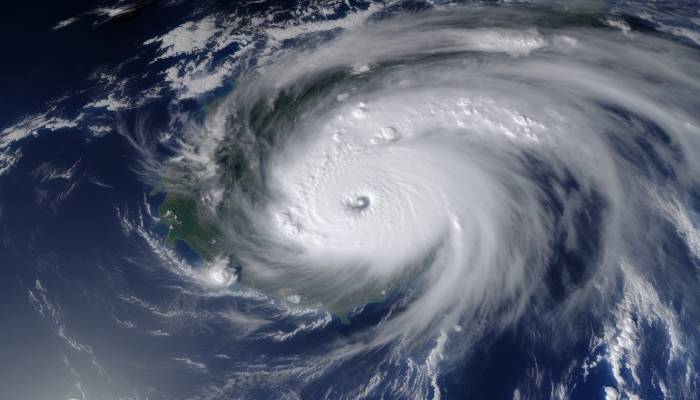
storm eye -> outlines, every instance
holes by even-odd
[[[371,204],[370,197],[366,195],[359,195],[352,197],[347,200],[343,203],[346,208],[350,211],[355,212],[361,212],[368,208]]]

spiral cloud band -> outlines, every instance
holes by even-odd
[[[612,324],[582,331],[607,343],[620,390],[635,391],[634,349],[621,340],[615,326],[638,317],[662,323],[670,338],[668,365],[695,347],[684,347],[678,314],[697,316],[697,294],[681,282],[696,273],[700,251],[693,208],[698,200],[700,136],[700,62],[697,51],[658,36],[616,30],[597,20],[560,15],[555,12],[483,7],[455,7],[444,10],[384,16],[368,21],[359,28],[299,40],[257,61],[257,67],[243,71],[232,93],[203,124],[193,124],[172,158],[161,170],[164,180],[198,190],[202,213],[224,233],[216,245],[221,257],[232,257],[227,273],[215,262],[217,281],[230,283],[227,274],[273,298],[351,318],[369,305],[378,304],[378,323],[356,329],[343,343],[324,343],[335,368],[360,352],[389,347],[395,363],[405,365],[411,355],[422,354],[426,362],[406,377],[409,387],[388,384],[378,391],[392,395],[440,396],[436,373],[450,364],[446,352],[470,353],[491,334],[519,326],[526,315],[534,336],[571,330],[582,315],[593,315]],[[678,384],[658,377],[675,394],[692,392],[694,379]],[[679,288],[673,302],[652,288],[669,286]],[[381,373],[382,364],[369,367],[369,374]],[[686,375],[693,376],[694,366],[688,361]]]

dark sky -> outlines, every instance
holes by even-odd
[[[48,1],[25,0],[8,3],[0,14],[0,35],[3,39],[2,60],[0,64],[0,129],[26,114],[45,110],[47,101],[65,94],[71,90],[80,90],[85,83],[85,79],[99,69],[114,67],[125,59],[138,53],[138,48],[144,40],[161,32],[160,25],[166,21],[179,20],[177,13],[183,16],[183,7],[159,7],[158,2],[142,2],[137,5],[134,12],[112,19],[89,12],[102,7],[109,7],[110,3],[91,1]],[[78,21],[60,30],[51,30],[58,22],[73,17],[78,17]]]

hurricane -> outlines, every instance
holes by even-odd
[[[213,344],[207,352],[227,363],[187,398],[449,399],[454,398],[696,398],[700,377],[697,372],[700,293],[697,289],[700,254],[700,55],[696,44],[643,26],[621,14],[601,15],[582,6],[506,3],[502,4],[372,5],[348,24],[283,34],[277,46],[252,45],[237,53],[228,71],[232,88],[197,111],[185,103],[170,106],[168,125],[154,133],[147,119],[118,119],[118,133],[134,150],[132,170],[152,189],[138,207],[116,209],[125,233],[145,241],[159,258],[148,273],[167,274],[166,284],[178,292],[164,309],[130,295],[121,299],[170,321],[168,326],[203,335],[221,327],[236,356]],[[212,371],[205,360],[188,355],[174,357],[201,371]],[[186,243],[185,256],[173,249],[173,242]],[[170,239],[158,239],[158,227],[165,226]]]
[[[360,373],[383,379],[379,392],[394,397],[441,398],[436,375],[453,367],[451,354],[474,354],[476,343],[488,343],[490,336],[511,329],[527,329],[534,338],[561,329],[571,337],[553,339],[554,349],[585,338],[575,326],[585,313],[605,320],[623,314],[636,321],[609,336],[637,334],[637,318],[661,323],[669,336],[667,364],[682,363],[688,377],[696,376],[695,366],[682,358],[689,350],[677,333],[682,322],[668,306],[696,315],[697,294],[688,287],[673,306],[645,299],[652,285],[682,285],[683,276],[697,274],[698,238],[687,222],[697,195],[698,180],[700,64],[696,52],[663,38],[611,29],[603,24],[549,10],[453,6],[446,9],[386,15],[328,38],[304,41],[269,56],[268,60],[240,73],[235,89],[209,118],[191,126],[169,160],[157,169],[165,181],[196,188],[204,206],[201,217],[214,220],[222,233],[216,247],[231,260],[228,268],[235,280],[274,298],[341,316],[345,320],[375,304],[376,321],[353,332],[344,341],[322,343],[324,358],[305,365],[309,377],[318,366],[337,369],[366,352],[388,352],[389,359]],[[660,375],[656,378],[679,397],[695,391],[695,377],[678,385]],[[617,367],[615,375],[633,374],[629,388],[645,384],[628,361]],[[334,398],[362,398],[360,388],[341,394],[332,391]],[[404,373],[387,380],[385,364],[393,364]],[[692,268],[672,248],[687,248]],[[422,353],[422,365],[411,359]]]

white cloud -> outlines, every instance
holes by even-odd
[[[83,344],[70,334],[63,320],[63,312],[57,303],[51,302],[46,287],[37,278],[33,288],[27,289],[28,301],[41,316],[45,318],[55,332],[69,347],[78,352],[87,354],[90,358],[92,363],[100,375],[106,375],[104,368],[98,363],[91,346]]]
[[[0,154],[0,176],[2,176],[12,168],[21,157],[22,153],[18,150],[13,152],[6,150]]]
[[[204,49],[211,45],[214,37],[222,32],[222,28],[216,26],[215,18],[212,15],[199,21],[189,21],[161,36],[152,38],[144,42],[144,45],[159,43],[161,53],[156,59],[164,59],[182,55],[191,54]]]
[[[91,102],[85,105],[86,108],[105,108],[110,111],[117,111],[128,108],[132,108],[132,105],[127,98],[117,98],[116,93],[109,93],[109,95],[105,98]]]
[[[178,92],[178,99],[193,98],[222,86],[231,73],[234,65],[230,62],[226,62],[221,65],[214,67],[210,66],[208,62],[199,63],[191,62],[183,62],[166,70],[165,77],[171,88]]]
[[[92,125],[88,126],[88,128],[95,137],[99,137],[103,136],[112,131],[112,127],[111,126],[103,125]]]
[[[12,149],[10,146],[14,143],[37,134],[42,130],[55,131],[60,129],[77,127],[79,123],[84,117],[82,113],[72,119],[68,119],[57,116],[51,116],[54,110],[52,109],[47,112],[42,114],[36,114],[28,116],[11,126],[4,128],[0,133],[0,177],[8,172],[18,161],[22,157],[22,152],[18,149]]]
[[[78,21],[80,19],[77,17],[72,17],[58,22],[52,29],[53,30],[57,30],[62,29]]]
[[[192,360],[192,359],[185,357],[174,357],[173,360],[178,361],[183,363],[188,367],[197,370],[206,370],[206,364]]]
[[[114,18],[126,14],[135,10],[136,6],[133,4],[131,5],[115,6],[99,8],[93,11],[94,14],[110,18]]]
[[[26,117],[17,123],[0,131],[0,149],[6,148],[11,144],[28,136],[33,135],[44,129],[54,131],[65,128],[75,128],[85,115],[81,113],[73,119],[66,119],[62,117],[50,116],[53,110],[43,114],[37,114]]]

